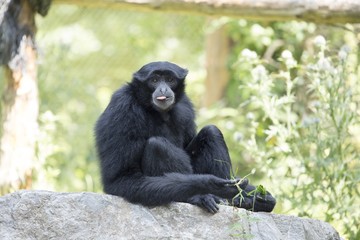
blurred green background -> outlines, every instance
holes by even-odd
[[[334,26],[292,21],[261,23],[229,18],[210,19],[196,15],[125,11],[102,8],[98,9],[54,4],[46,18],[37,17],[39,62],[38,78],[40,91],[40,131],[37,147],[37,165],[33,188],[61,191],[102,191],[94,142],[93,128],[96,120],[106,106],[113,92],[123,84],[131,80],[132,73],[148,62],[160,60],[171,61],[189,69],[187,81],[187,92],[195,104],[198,126],[215,123],[223,132],[230,150],[234,169],[239,176],[247,175],[252,183],[263,185],[277,197],[278,203],[275,212],[316,218],[330,222],[343,235],[350,239],[360,239],[360,186],[360,137],[359,53],[360,27],[355,25]],[[225,96],[211,107],[204,108],[201,101],[206,77],[206,35],[220,27],[225,27],[230,45],[230,52],[227,63],[230,77]]]

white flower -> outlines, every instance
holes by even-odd
[[[288,50],[284,50],[281,54],[281,57],[284,59],[293,59],[292,53]]]
[[[321,35],[319,35],[314,38],[314,43],[316,46],[323,47],[326,45],[326,39]]]
[[[262,81],[260,80],[265,79],[267,75],[267,71],[263,65],[259,65],[257,66],[253,69],[251,70],[251,74],[254,80],[257,81]]]
[[[241,55],[243,58],[250,59],[257,59],[257,53],[248,49],[244,49],[243,51],[242,49]]]
[[[289,69],[292,68],[296,67],[297,63],[296,59],[295,61],[292,54],[289,50],[284,50],[281,55],[281,58],[285,60],[285,63],[286,65]]]
[[[317,64],[320,70],[326,71],[329,72],[333,72],[333,68],[334,69],[332,65],[331,64],[330,60],[327,58],[322,58],[318,60]]]
[[[347,45],[343,45],[345,46],[342,46],[338,54],[338,55],[341,61],[342,59],[343,61],[346,60],[346,59],[348,55],[351,50],[349,46]]]
[[[246,118],[250,120],[251,120],[255,119],[255,115],[251,112],[249,112],[246,114]]]
[[[236,131],[233,135],[233,139],[238,142],[242,141],[243,137],[243,134],[240,132]]]

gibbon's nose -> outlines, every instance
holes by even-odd
[[[160,93],[165,95],[166,91],[167,93],[167,88],[165,87],[161,87],[160,89]]]

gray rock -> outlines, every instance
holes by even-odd
[[[335,229],[327,223],[318,220],[266,213],[255,213],[227,206],[221,206],[219,213],[212,215],[195,206],[183,203],[176,203],[161,207],[149,208],[129,203],[119,197],[102,194],[90,193],[59,193],[44,191],[21,191],[0,197],[0,239],[126,239],[252,239],[287,239],[291,240],[302,239],[312,240],[341,239]]]

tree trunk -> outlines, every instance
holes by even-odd
[[[38,99],[36,56],[33,37],[35,32],[34,12],[29,4],[29,0],[20,0],[13,3],[18,5],[11,9],[15,10],[13,15],[9,15],[4,17],[13,17],[16,24],[11,30],[16,32],[16,38],[19,42],[17,44],[18,48],[8,64],[5,68],[5,74],[7,85],[4,91],[2,101],[2,137],[0,141],[0,195],[19,189],[30,188],[31,184],[31,175],[34,164],[35,152],[35,145],[38,128],[37,120],[39,103]]]
[[[227,65],[229,53],[229,39],[227,34],[227,30],[225,25],[223,25],[208,34],[206,38],[206,63],[207,75],[205,83],[205,93],[203,101],[203,105],[207,108],[223,97],[225,89],[228,83],[229,79],[229,74]]]

